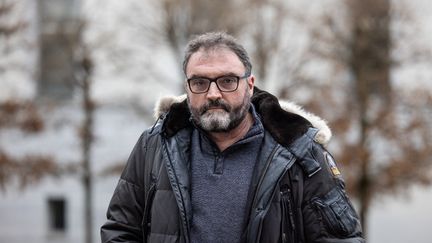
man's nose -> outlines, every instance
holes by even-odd
[[[207,98],[210,99],[215,100],[222,97],[221,93],[219,89],[216,84],[217,83],[212,82],[211,84],[210,82],[210,86],[209,89],[207,93]]]

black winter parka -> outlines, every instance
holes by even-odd
[[[358,217],[345,192],[343,181],[332,157],[318,141],[322,141],[323,131],[312,126],[320,127],[301,116],[284,110],[273,95],[255,88],[252,101],[266,129],[264,140],[249,190],[247,223],[241,241],[250,243],[257,242],[268,243],[285,242],[289,243],[308,242],[347,243],[364,242]],[[191,133],[194,128],[189,119],[190,115],[186,100],[162,104],[168,111],[157,125],[142,134],[132,152],[116,188],[107,212],[107,221],[101,228],[102,242],[148,242],[185,243],[189,242],[189,234],[192,211],[190,197],[189,149]],[[310,114],[299,110],[295,112],[308,118],[315,117]]]

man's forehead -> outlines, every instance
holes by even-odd
[[[189,75],[193,68],[193,72],[203,69],[213,68],[216,69],[221,69],[222,73],[226,69],[226,71],[231,72],[238,71],[235,69],[241,69],[241,71],[245,68],[243,64],[238,57],[233,51],[228,48],[224,47],[219,47],[217,48],[205,49],[201,49],[191,55],[187,69]]]

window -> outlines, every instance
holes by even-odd
[[[48,217],[49,229],[52,231],[60,232],[64,232],[66,229],[66,202],[64,198],[48,198]]]

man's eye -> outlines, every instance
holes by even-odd
[[[234,77],[223,77],[219,82],[223,83],[224,84],[231,84],[236,82],[236,78]]]
[[[191,83],[193,86],[198,86],[196,87],[205,86],[207,84],[207,80],[201,79],[194,79],[196,80],[192,80]]]

